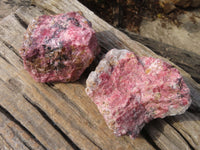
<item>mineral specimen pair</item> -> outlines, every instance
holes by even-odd
[[[137,57],[134,53],[127,50],[122,50],[112,49],[106,54],[104,59],[101,60],[95,71],[91,72],[86,82],[87,87],[86,90],[87,95],[94,101],[102,115],[103,115],[108,126],[118,136],[127,134],[133,137],[137,136],[144,125],[154,118],[162,118],[169,115],[174,115],[183,113],[189,106],[191,102],[190,97],[190,92],[178,70],[162,60],[150,57]],[[90,22],[79,13],[71,12],[72,13],[62,14],[54,16],[41,16],[35,19],[29,26],[25,35],[25,40],[22,49],[20,53],[24,61],[24,66],[37,81],[42,82],[53,82],[58,81],[65,82],[74,81],[79,79],[84,70],[88,67],[100,51],[96,37],[95,32],[92,28]]]

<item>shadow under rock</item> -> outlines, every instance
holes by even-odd
[[[97,32],[96,34],[101,51],[100,52],[96,57],[92,63],[84,72],[81,76],[79,80],[77,81],[80,83],[84,85],[84,86],[86,85],[85,82],[89,75],[92,70],[93,72],[100,61],[105,55],[108,51],[114,48],[121,49],[126,48],[121,42],[117,36],[110,31],[103,31],[101,32]]]

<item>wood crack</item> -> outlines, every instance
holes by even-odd
[[[6,143],[12,150],[14,150],[14,149],[6,140],[1,133],[0,136]]]
[[[53,86],[48,86],[57,93],[60,95],[58,96],[60,96],[71,106],[76,109],[79,113],[80,116],[81,114],[81,117],[85,119],[86,121],[87,119],[87,124],[88,123],[90,127],[93,127],[93,125],[90,120],[88,120],[89,119],[84,116],[87,116],[84,111],[82,111],[80,107],[71,101],[67,96],[67,95],[60,90],[52,87]]]
[[[148,134],[145,128],[141,131],[141,135],[145,138],[147,142],[151,144],[156,150],[161,150],[156,144],[153,140]]]
[[[0,107],[0,112],[4,114],[4,115],[8,117],[8,119],[9,119],[14,122],[22,129],[33,139],[34,139],[36,143],[42,147],[43,149],[47,150],[47,149],[34,135],[26,128],[17,120],[13,117],[15,116],[11,116],[13,115],[9,113],[11,112],[8,112],[1,104]]]
[[[72,147],[73,148],[76,150],[80,150],[80,149],[66,134],[52,121],[54,120],[51,120],[49,116],[41,109],[36,105],[35,104],[31,102],[30,98],[25,94],[23,94],[23,96],[27,102],[31,104],[43,117],[50,125],[51,123],[51,126],[55,128],[58,133],[69,143]]]
[[[18,22],[26,29],[28,26],[16,13],[14,15]]]
[[[4,60],[9,64],[13,66],[10,62],[10,61],[5,58],[1,53],[0,56],[3,60]]]
[[[198,73],[200,74],[200,70],[195,68],[195,67],[182,63],[178,62],[175,62],[176,64],[188,72],[192,73],[191,72],[193,71],[191,70],[194,70]],[[200,83],[200,77],[190,74],[192,75],[191,76],[196,82]],[[200,68],[199,66],[198,68]],[[192,58],[191,57],[191,59],[192,59]],[[198,70],[199,70],[199,71],[198,72]]]
[[[56,12],[47,8],[45,8],[35,3],[34,0],[33,0],[31,6],[39,8],[41,10],[45,11],[50,14],[54,15],[58,14]]]
[[[166,122],[179,134],[189,146],[191,149],[191,150],[195,150],[193,146],[188,142],[190,141],[186,141],[188,140],[182,135],[182,133],[177,130],[174,126],[170,124],[171,123],[167,121],[169,120],[165,119]],[[187,134],[187,133],[186,132],[186,134]],[[189,135],[188,134],[188,136],[189,136]],[[191,137],[191,139],[192,139],[192,138]]]
[[[103,149],[99,146],[90,138],[85,134],[83,134],[85,133],[81,131],[83,130],[80,130],[83,135],[92,143],[101,150]]]
[[[13,129],[13,127],[12,129],[9,125],[8,127],[12,132],[15,136],[16,134],[16,136],[24,145],[25,146],[29,149],[32,150],[31,146],[29,144],[22,140],[21,136],[19,134],[18,136],[18,132],[17,134]]]
[[[21,57],[16,49],[11,45],[2,39],[1,38],[2,43],[11,50],[15,53],[15,55],[19,57],[20,59],[18,60],[22,63],[20,64],[23,64],[22,58]]]
[[[47,85],[52,88],[53,86],[54,88],[54,84],[50,82],[48,83],[44,83]]]
[[[198,116],[199,115],[200,117],[200,111],[199,107],[195,107],[194,104],[191,108],[190,106],[189,109],[187,111]]]

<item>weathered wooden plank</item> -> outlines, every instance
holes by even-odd
[[[28,130],[43,144],[45,148],[50,149],[63,149],[65,148],[72,149],[70,145],[56,130],[30,103],[26,101],[25,97],[22,96],[26,94],[24,91],[24,86],[22,82],[17,77],[19,72],[21,72],[20,68],[22,68],[23,67],[16,68],[15,64],[20,64],[20,62],[18,56],[14,54],[16,53],[11,53],[12,50],[8,49],[0,40],[1,53],[5,53],[4,54],[0,59],[1,66],[0,69],[0,87],[1,85],[0,92],[1,97],[0,105],[4,108],[10,113]],[[3,59],[2,57],[6,58],[5,59]],[[8,63],[8,62],[12,62],[13,63]]]
[[[60,89],[64,94],[66,90],[67,91],[69,91],[66,93],[71,93],[67,97],[71,99],[76,98],[76,101],[80,99],[81,98],[85,97],[86,96],[82,94],[82,93],[75,89],[77,89],[81,88],[81,86],[78,86],[73,84],[67,88],[66,88],[67,86],[63,84],[57,84],[54,86],[58,89]],[[174,147],[180,148],[180,149],[185,147],[185,148],[189,149],[189,147],[186,142],[185,142],[183,138],[181,138],[179,134],[173,129],[171,127],[171,130],[168,134],[168,131],[166,130],[163,131],[163,135],[169,135],[169,133],[174,133],[171,135],[177,135],[175,136],[174,136],[173,141],[176,143],[182,143],[177,146],[174,143]],[[164,147],[166,149],[170,149],[170,147],[168,147],[169,141],[171,141],[167,139],[168,137],[166,139],[164,144],[161,143],[164,142],[164,139],[160,137],[158,137],[158,142],[155,142],[160,146]],[[89,106],[88,105],[87,107],[85,103],[81,106],[83,108],[85,106],[86,106],[85,109],[84,111],[86,111],[86,113]],[[153,132],[160,133],[160,131],[158,130],[153,130],[155,131]],[[28,14],[27,10],[26,12],[25,10],[26,14]],[[81,105],[81,103],[80,101],[79,106]],[[73,91],[74,90],[76,90],[75,93]],[[74,93],[74,94],[75,95],[71,94],[72,93]],[[84,88],[83,91],[81,92],[84,92]],[[151,136],[153,136],[152,133]],[[30,15],[29,18],[30,20]],[[163,141],[160,140],[162,139]],[[70,85],[69,83],[68,85]],[[181,145],[183,146],[180,146]]]
[[[84,86],[78,83],[74,83],[66,84],[61,83],[53,85],[51,88],[44,84],[35,83],[35,81],[28,75],[26,71],[21,71],[17,73],[19,79],[17,80],[23,81],[24,89],[31,102],[37,106],[43,111],[58,125],[60,129],[72,139],[80,148],[85,149],[91,148],[114,149],[151,149],[152,147],[141,137],[137,138],[133,141],[127,137],[119,137],[121,138],[114,137],[110,130],[107,128],[103,119],[92,102],[87,97],[84,92]],[[120,49],[122,42],[116,44],[117,39],[112,32],[102,32],[98,36],[102,42],[100,44],[107,49],[110,47],[115,46],[115,43]],[[2,37],[2,39],[15,48],[18,48],[18,44],[17,46],[15,42],[13,45],[12,39]],[[112,38],[107,40],[109,40],[111,44],[106,41],[104,37],[108,37]],[[12,63],[12,59],[6,58],[7,59]],[[165,144],[165,148],[166,147],[169,143]],[[91,142],[96,143],[92,145]],[[137,44],[136,47],[140,48]],[[107,42],[104,46],[104,42]],[[95,148],[95,144],[97,145]],[[10,77],[6,78],[9,79]]]
[[[1,20],[0,33],[0,39],[4,39],[2,40],[6,42],[11,42],[13,43],[11,44],[16,46],[15,52],[18,54],[18,50],[16,49],[20,49],[21,45],[22,45],[23,33],[25,32],[25,28],[19,24],[17,19],[11,19],[14,18],[14,15],[9,15],[11,16],[5,17],[5,18]],[[14,35],[12,34],[15,33]],[[15,25],[17,26],[14,26]]]
[[[160,57],[144,46],[132,40],[126,36],[126,35],[115,29],[101,19],[96,16],[90,11],[85,7],[83,6],[77,1],[51,0],[42,1],[40,0],[34,0],[35,4],[41,7],[54,12],[55,13],[60,13],[70,11],[80,11],[84,12],[84,15],[91,20],[94,28],[98,33],[97,34],[100,45],[104,48],[108,50],[114,47],[119,48],[128,48],[128,49],[133,51],[139,55],[151,56],[164,59],[166,61],[167,61],[179,69],[191,91],[191,96],[193,100],[192,107],[189,109],[195,112],[199,112],[200,104],[200,85],[195,82],[191,79],[190,75],[177,66],[172,63],[166,59]],[[196,137],[198,133],[194,133],[190,136]],[[187,138],[189,137],[184,137],[190,144],[191,144],[189,139]],[[178,121],[179,126],[176,127],[179,129],[181,128],[181,125]],[[190,132],[190,129],[185,129],[189,132]],[[192,120],[193,123],[196,120]],[[185,114],[183,117],[186,118]]]
[[[66,86],[62,84],[59,84],[59,87],[57,86],[58,84],[54,85],[59,89],[61,89],[64,94],[65,91],[69,91],[67,92],[69,93],[73,93],[73,91],[71,92],[71,90],[75,88],[77,89],[77,85],[75,86],[74,87],[74,88],[72,86],[68,88],[66,88]],[[82,96],[80,92],[76,92],[75,95],[69,95],[69,98],[72,99],[75,97],[77,97],[77,95],[82,98],[83,96],[84,98],[83,94]],[[183,139],[182,138],[182,143],[184,143],[183,146],[187,147],[187,144],[185,144]],[[87,108],[84,110],[87,111],[88,106],[84,107]],[[81,98],[76,98],[76,100],[80,99]],[[82,106],[83,108],[85,104]],[[27,12],[26,13],[27,15]]]
[[[35,149],[42,150],[45,148],[43,147],[21,127],[9,116],[9,118],[7,112],[1,109],[0,112],[0,149],[3,150],[5,149],[21,150]]]
[[[177,131],[172,128],[174,127],[172,127],[162,119],[156,119],[145,126],[145,130],[160,149],[165,150],[171,150],[175,149],[184,150],[189,150],[190,148],[188,144],[184,140],[182,136],[177,133]]]
[[[11,90],[3,84],[1,84],[2,89],[0,91],[2,97],[4,97],[0,104],[6,109],[18,120],[20,120],[20,123],[34,135],[47,149],[66,149],[64,148],[72,149],[70,145],[67,141],[65,141],[63,137],[54,129],[52,125],[47,122],[35,108],[28,103],[23,96],[15,93],[11,94],[13,91]]]
[[[27,25],[31,22],[34,17],[37,17],[41,15],[45,14],[45,11],[41,9],[37,8],[33,7],[35,6],[31,6],[29,7],[20,7],[20,8],[16,10],[14,14],[18,16],[21,21],[25,23]]]
[[[51,87],[45,84],[36,83],[30,76],[26,71],[19,70],[12,68],[17,74],[14,78],[22,83],[23,87],[23,92],[18,92],[21,94],[25,93],[28,100],[35,105],[41,110],[39,111],[44,111],[53,121],[64,133],[64,134],[69,136],[71,140],[75,143],[82,149],[145,149],[154,149],[142,136],[133,141],[128,137],[122,137],[118,138],[114,136],[112,132],[107,127],[102,117],[99,113],[96,107],[86,95],[84,91],[84,87],[78,83],[62,84],[56,84],[55,86]],[[10,75],[4,79],[2,79],[6,81],[13,77],[14,74],[8,73],[12,70],[9,70],[4,72]],[[6,40],[6,43],[11,45],[15,48],[18,48],[18,45],[13,44],[12,41]],[[13,56],[11,59],[10,55],[6,54],[6,58],[13,66],[12,62]],[[18,117],[18,120],[22,120],[22,118]],[[8,110],[10,108],[6,105]],[[19,25],[15,25],[16,28]],[[4,40],[4,37],[1,39]],[[26,126],[26,123],[23,125]],[[19,58],[15,58],[16,60]]]
[[[3,150],[13,150],[13,149],[7,142],[1,134],[0,137],[0,149]]]
[[[194,113],[187,112],[183,115],[181,115],[173,117],[169,117],[165,120],[169,123],[175,128],[176,128],[179,133],[186,139],[195,150],[199,150],[200,148],[200,113],[192,114]]]
[[[16,0],[12,1],[4,0],[0,0],[0,20],[1,20],[5,17],[9,15],[11,15],[9,14],[16,10],[21,6],[28,6],[32,3],[31,2],[30,0]]]

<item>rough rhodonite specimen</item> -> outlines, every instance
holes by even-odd
[[[25,34],[23,46],[20,52],[24,62],[24,66],[30,73],[36,81],[41,82],[45,82],[60,81],[64,82],[73,81],[77,80],[83,72],[91,63],[100,50],[97,41],[95,33],[91,26],[91,24],[81,13],[75,12],[70,12],[70,13],[55,15],[56,16],[50,15],[51,16],[44,15],[36,18],[32,22],[28,27],[26,34]]]
[[[91,72],[86,82],[86,93],[94,102],[97,106],[99,110],[104,117],[109,128],[113,130],[116,135],[119,136],[127,134],[134,138],[138,135],[143,126],[151,120],[157,118],[162,118],[166,116],[184,113],[191,103],[190,92],[178,70],[162,60],[150,57],[137,57],[134,53],[127,50],[121,50],[113,49],[108,52],[103,60],[101,60],[95,71]]]

